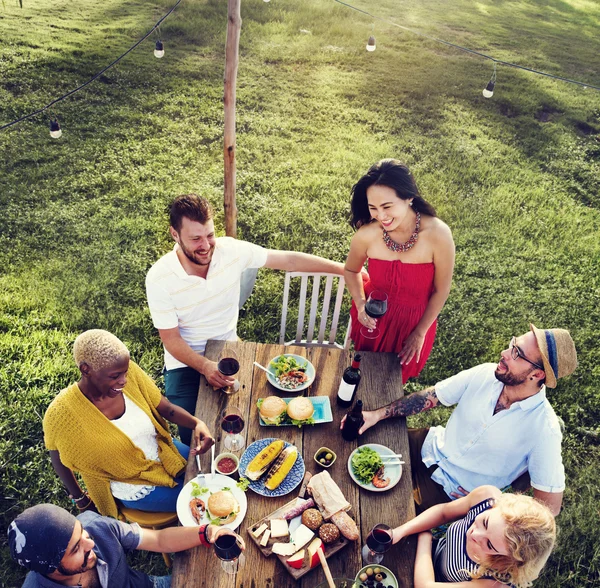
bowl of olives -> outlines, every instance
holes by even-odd
[[[358,573],[355,580],[358,584],[357,588],[398,588],[399,584],[396,578],[390,569],[381,565],[376,565],[372,564],[362,568]]]
[[[314,458],[315,462],[322,467],[328,468],[335,462],[337,457],[334,451],[326,447],[322,447],[315,452]]]

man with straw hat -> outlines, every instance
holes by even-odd
[[[546,397],[546,388],[556,388],[558,379],[572,373],[577,367],[576,349],[569,332],[563,329],[538,329],[531,323],[529,332],[511,339],[509,346],[503,351],[497,364],[488,363],[471,368],[438,383],[434,386],[399,399],[384,407],[363,413],[364,421],[360,434],[383,419],[417,414],[441,404],[446,406],[457,405],[446,426],[439,426],[428,429],[408,429],[414,494],[419,512],[435,504],[456,499],[481,485],[490,484],[502,489],[509,486],[520,477],[529,475],[535,498],[547,504],[556,517],[560,510],[565,483],[565,477],[561,454],[562,432],[560,422]]]

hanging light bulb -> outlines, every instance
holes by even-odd
[[[156,44],[154,52],[154,56],[157,58],[162,58],[164,55],[164,46],[163,44],[159,39],[156,43]]]
[[[59,139],[62,135],[62,131],[59,124],[58,120],[55,119],[50,121],[50,136],[55,139]]]
[[[375,36],[371,35],[368,40],[366,47],[366,51],[372,52],[376,50],[376,43]]]
[[[494,68],[492,76],[486,87],[483,91],[483,96],[487,98],[491,98],[493,95],[496,79],[496,62],[494,62]]]
[[[266,3],[270,2],[270,0],[264,0],[265,4]]]
[[[487,98],[491,98],[493,95],[493,91],[495,86],[495,82],[493,81],[489,81],[485,89],[483,91],[483,96]]]

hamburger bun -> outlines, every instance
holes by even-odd
[[[298,397],[291,400],[287,406],[287,413],[291,420],[306,420],[312,417],[314,411],[314,407],[311,400],[306,397]]]
[[[277,396],[271,396],[264,398],[259,410],[259,413],[261,417],[266,424],[279,424],[280,417],[286,413],[287,406],[284,400]]]
[[[207,504],[207,508],[209,516],[216,524],[223,525],[233,521],[239,512],[240,508],[239,504],[231,492],[227,491],[219,491],[209,496]]]

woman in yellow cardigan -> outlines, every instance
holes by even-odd
[[[52,465],[68,491],[71,499],[79,510],[95,509],[103,515],[118,517],[117,499],[127,507],[149,511],[175,512],[178,494],[183,484],[183,474],[190,448],[172,438],[165,419],[193,430],[193,454],[205,452],[215,443],[205,423],[181,408],[170,403],[160,392],[150,377],[130,359],[128,348],[116,337],[107,331],[96,329],[83,332],[75,341],[73,355],[81,374],[81,379],[59,393],[47,409],[43,422],[45,443],[50,453]],[[73,471],[80,472],[88,492],[82,492]]]

